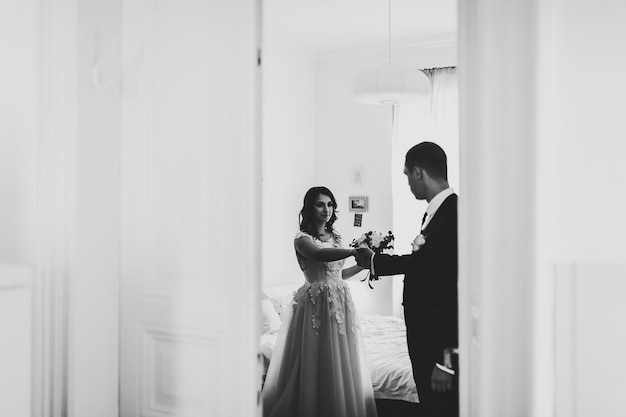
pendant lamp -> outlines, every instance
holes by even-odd
[[[391,0],[389,0],[389,62],[378,67],[362,71],[356,78],[353,87],[353,100],[367,104],[386,105],[393,105],[422,100],[428,97],[431,91],[431,84],[429,78],[420,70],[401,66],[391,62]]]

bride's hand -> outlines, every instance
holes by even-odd
[[[371,257],[373,253],[369,248],[358,248],[355,255],[356,261],[358,265],[364,268],[368,268],[370,267]]]

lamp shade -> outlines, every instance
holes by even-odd
[[[429,78],[420,70],[403,67],[392,63],[384,64],[379,67],[363,71],[356,78],[353,87],[353,99],[356,101],[369,104],[390,105],[399,104],[421,100],[426,98],[430,95],[431,89],[431,84]]]

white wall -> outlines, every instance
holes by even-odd
[[[461,127],[462,184],[464,192],[460,209],[460,298],[462,379],[461,383],[462,415],[479,416],[622,416],[626,411],[621,396],[625,389],[626,361],[622,355],[612,355],[611,347],[626,344],[626,330],[618,324],[625,313],[617,295],[626,293],[626,265],[624,258],[626,225],[624,221],[626,171],[623,166],[625,132],[621,99],[626,92],[624,53],[626,5],[616,1],[517,1],[504,4],[496,0],[460,2]]]
[[[626,91],[626,57],[623,52],[626,45],[626,37],[623,22],[626,15],[626,3],[613,0],[604,0],[599,2],[555,0],[554,17],[554,46],[556,50],[552,78],[554,82],[553,122],[554,136],[553,149],[558,149],[551,172],[555,188],[554,209],[556,258],[561,260],[598,261],[623,261],[626,250],[626,222],[623,217],[626,212],[626,165],[623,160],[626,153],[626,126],[623,122],[624,107],[623,98]]]
[[[303,281],[303,277],[296,260],[292,240],[298,230],[298,213],[302,207],[303,197],[308,188],[316,185],[314,176],[315,152],[317,145],[315,141],[315,71],[313,57],[304,53],[283,38],[272,38],[270,34],[264,34],[262,74],[262,161],[263,169],[262,204],[263,221],[262,246],[262,275],[264,285],[268,285]],[[271,15],[268,15],[266,25],[271,25]]]
[[[557,416],[594,414],[609,416],[625,415],[626,409],[618,393],[626,389],[622,376],[626,369],[626,358],[606,352],[607,347],[626,345],[626,331],[612,323],[624,314],[614,294],[626,294],[626,223],[624,216],[626,209],[626,165],[624,165],[626,126],[623,121],[623,98],[626,93],[626,57],[622,52],[626,47],[626,31],[623,22],[626,17],[626,3],[610,0],[596,2],[555,0],[541,5],[541,64],[537,71],[541,87],[540,132],[538,143],[537,190],[538,235],[537,326],[538,348],[537,355],[539,375],[553,359],[558,367],[554,382],[554,400],[545,395],[546,389],[539,384],[535,390],[539,406],[548,407],[555,401]],[[552,313],[550,306],[555,298],[557,311],[564,305],[568,306],[566,323],[556,321],[553,328],[545,318]],[[570,336],[556,338],[558,354],[553,358],[550,343],[553,334]],[[597,380],[603,380],[605,388],[597,387]]]

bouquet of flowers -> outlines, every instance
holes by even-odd
[[[393,249],[394,234],[390,231],[385,235],[379,232],[374,231],[370,231],[353,240],[350,244],[351,247],[356,248],[368,247],[371,250],[376,253],[382,253],[383,251]],[[362,281],[368,280],[368,286],[372,289],[371,281],[378,280],[379,277],[368,272],[367,276]]]

